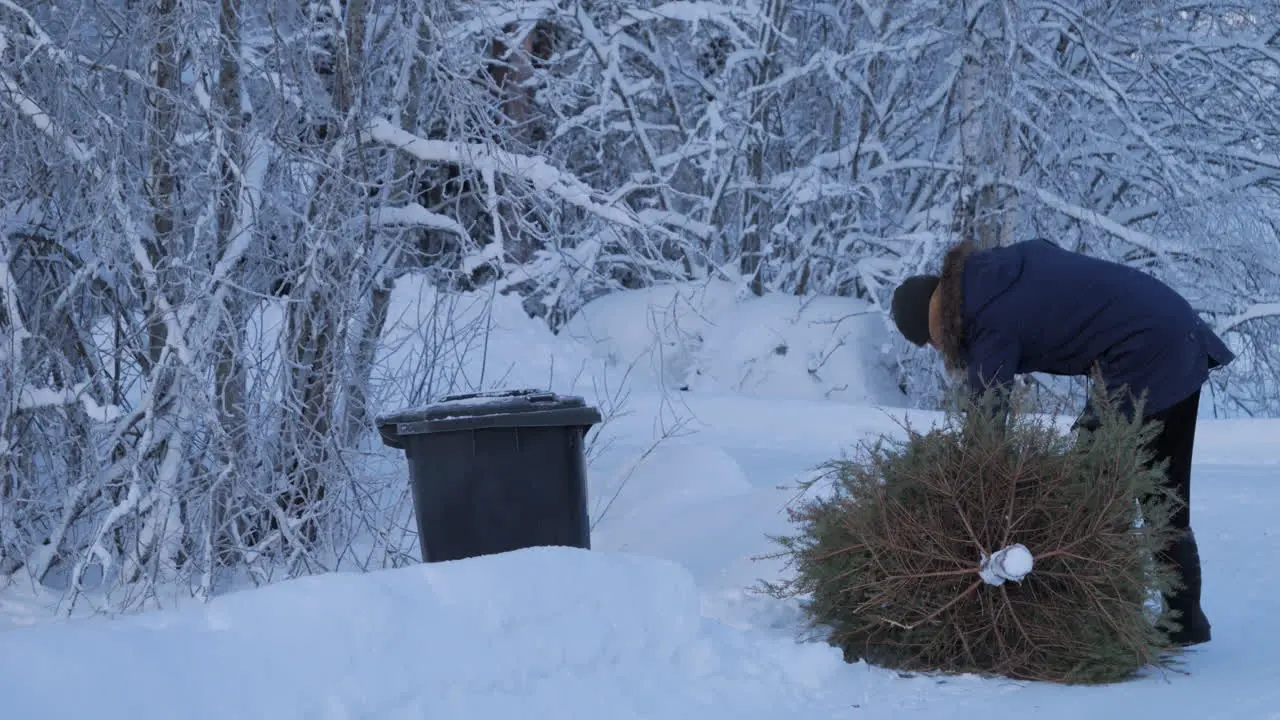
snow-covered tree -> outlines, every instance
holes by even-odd
[[[936,264],[946,244],[970,231],[990,245],[1038,236],[1152,271],[1183,291],[1240,352],[1240,361],[1212,381],[1218,406],[1230,412],[1280,413],[1280,155],[1280,35],[1276,0],[1176,2],[983,0],[748,1],[456,0],[249,2],[242,0],[77,0],[57,4],[0,2],[0,576],[23,572],[49,585],[131,606],[175,582],[209,595],[237,575],[259,580],[333,567],[356,532],[381,539],[387,558],[402,557],[352,471],[382,402],[467,384],[450,373],[449,343],[469,343],[476,328],[437,329],[403,394],[378,366],[395,280],[417,272],[446,292],[480,287],[518,295],[554,329],[593,296],[657,282],[728,278],[746,292],[858,296],[882,307],[898,278]],[[929,357],[901,349],[902,380],[925,403],[939,378]]]

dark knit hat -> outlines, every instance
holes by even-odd
[[[931,297],[939,282],[939,277],[935,275],[917,275],[905,279],[894,292],[892,300],[892,315],[899,330],[907,340],[918,346],[923,346],[930,341],[929,322],[929,306]]]

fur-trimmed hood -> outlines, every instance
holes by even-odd
[[[954,372],[963,370],[966,365],[966,352],[964,314],[965,305],[964,284],[964,271],[969,257],[975,249],[971,241],[965,241],[956,245],[947,252],[943,260],[938,287],[940,311],[940,336],[937,341],[947,369]]]

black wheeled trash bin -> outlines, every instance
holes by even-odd
[[[375,419],[384,443],[406,453],[423,562],[442,562],[539,546],[564,546],[590,549],[583,436],[602,419],[596,408],[586,406],[582,398],[535,390],[510,390],[450,396],[424,408],[382,416]]]

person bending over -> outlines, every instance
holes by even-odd
[[[937,349],[949,370],[965,372],[972,392],[1008,391],[1016,374],[1034,373],[1087,377],[1099,372],[1111,394],[1119,394],[1120,411],[1132,418],[1136,398],[1145,394],[1144,419],[1161,421],[1162,429],[1152,443],[1155,463],[1168,459],[1167,481],[1181,502],[1171,521],[1180,533],[1162,555],[1180,574],[1182,588],[1166,594],[1165,601],[1177,614],[1181,627],[1169,640],[1184,647],[1211,640],[1211,626],[1201,606],[1201,569],[1197,543],[1191,525],[1191,465],[1201,389],[1212,369],[1228,365],[1235,356],[1183,297],[1157,279],[1137,269],[1066,250],[1042,238],[997,248],[978,250],[968,240],[955,245],[945,255],[940,274],[910,276],[894,290],[891,311],[898,329],[910,343]],[[1077,425],[1096,430],[1098,422],[1088,406]]]

